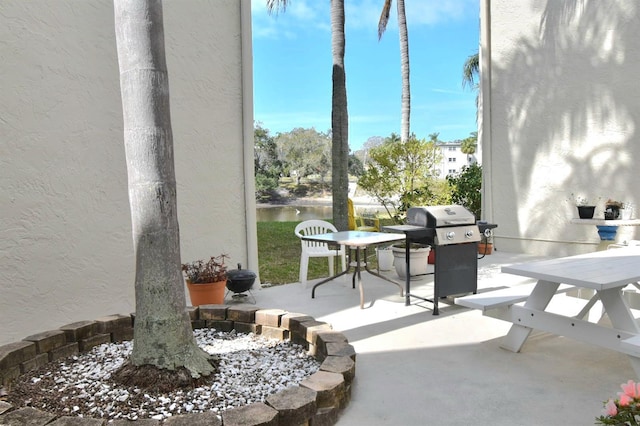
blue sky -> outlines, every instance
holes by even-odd
[[[284,13],[269,15],[266,10],[266,0],[252,0],[254,79],[254,118],[274,135],[298,127],[327,131],[331,126],[332,65],[330,23],[330,0],[292,0]],[[461,84],[462,66],[468,56],[477,52],[479,35],[479,0],[405,0],[409,39],[411,102],[411,130],[420,138],[427,138],[430,133],[438,132],[440,140],[446,141],[465,138],[476,129],[475,93]],[[377,25],[384,0],[345,0],[346,39],[345,64],[349,121],[349,144],[352,151],[359,149],[368,138],[374,136],[388,137],[392,132],[400,134],[400,114],[401,80],[396,5],[394,0],[388,28],[380,42],[377,37]]]

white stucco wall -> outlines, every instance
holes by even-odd
[[[2,97],[0,114],[0,345],[68,323],[134,310],[134,265],[122,130],[122,117],[112,4],[111,0],[37,2],[18,0],[4,0],[0,12],[0,81]],[[228,252],[233,261],[257,271],[257,247],[247,247],[247,241],[255,242],[255,221],[247,220],[246,211],[252,211],[253,184],[246,185],[251,197],[245,194],[245,157],[250,168],[253,158],[252,109],[242,104],[250,95],[250,15],[237,0],[170,0],[163,3],[178,191],[178,206],[183,262]],[[241,38],[241,19],[249,40]]]
[[[496,230],[496,247],[503,250],[555,255],[576,253],[594,250],[599,242],[595,227],[569,224],[570,219],[577,216],[576,209],[569,200],[571,194],[583,194],[598,201],[596,215],[601,217],[605,201],[609,198],[636,204],[636,217],[640,216],[640,182],[638,178],[640,107],[640,86],[637,82],[637,71],[640,67],[640,42],[636,29],[640,27],[640,5],[636,0],[598,1],[482,0],[481,85],[482,89],[480,135],[485,172],[484,217],[499,224]],[[619,228],[619,240],[638,238],[637,227]]]

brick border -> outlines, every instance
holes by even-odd
[[[211,413],[198,413],[173,416],[162,421],[144,421],[145,425],[153,424],[182,425],[202,424],[232,426],[238,425],[273,426],[299,425],[322,426],[335,424],[341,411],[350,401],[352,384],[355,377],[356,352],[344,334],[333,330],[331,325],[304,314],[288,312],[280,309],[267,309],[246,305],[203,305],[187,308],[194,329],[211,328],[228,332],[233,330],[244,333],[250,332],[283,341],[289,340],[302,346],[321,363],[320,369],[299,384],[267,397],[265,403],[255,403],[223,412],[221,421]],[[89,321],[80,321],[63,326],[56,330],[45,331],[26,337],[21,341],[0,346],[0,386],[9,387],[11,382],[21,375],[61,358],[87,351],[100,344],[132,339],[135,314],[127,315],[116,314]],[[14,409],[10,404],[0,401],[0,424],[27,420],[26,424],[41,425],[64,425],[72,422],[79,426],[78,419],[85,420],[87,425],[106,424],[106,419],[60,417],[27,407]],[[119,425],[120,420],[110,424]]]

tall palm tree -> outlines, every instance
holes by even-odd
[[[348,134],[348,117],[346,83],[346,75],[344,66],[345,46],[345,34],[344,29],[345,25],[344,0],[331,0],[331,25],[333,66],[332,71],[332,174],[332,208],[334,224],[338,230],[348,230],[348,163],[349,157]],[[269,13],[285,10],[291,0],[266,0]]]
[[[331,0],[332,59],[333,63],[332,73],[332,185],[333,201],[332,205],[334,224],[338,230],[348,230],[348,162],[349,156],[348,133],[348,116],[346,82],[346,74],[344,65],[345,47],[345,25],[344,0]]]
[[[400,45],[401,63],[402,88],[401,109],[401,139],[404,143],[410,138],[410,74],[409,57],[408,34],[406,21],[405,4],[404,0],[396,0],[398,16],[398,24]],[[392,4],[392,0],[385,0],[379,22],[378,31],[379,40],[386,30]]]
[[[193,334],[185,300],[180,255],[180,244],[177,215],[176,190],[169,98],[169,88],[164,43],[163,17],[161,0],[114,0],[115,28],[123,113],[124,137],[135,259],[135,295],[136,313],[133,348],[130,360],[134,368],[129,372],[132,383],[148,373],[138,367],[149,365],[165,370],[174,370],[185,366],[194,378],[212,373],[214,369],[210,363],[208,354],[198,347]]]

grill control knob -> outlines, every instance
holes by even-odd
[[[449,240],[453,240],[455,237],[455,232],[453,231],[451,231],[446,234],[446,238]]]
[[[474,234],[473,230],[467,230],[465,234],[466,237],[468,238],[472,238]]]

